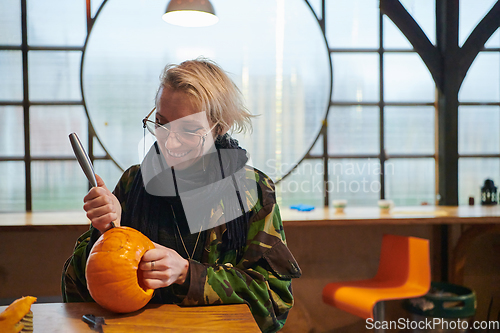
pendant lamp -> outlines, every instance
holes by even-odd
[[[170,24],[187,27],[200,27],[209,26],[217,23],[219,19],[215,14],[215,10],[209,0],[171,0],[167,6],[165,14],[163,14],[162,19]]]

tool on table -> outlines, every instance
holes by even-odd
[[[97,317],[91,314],[87,314],[82,316],[82,321],[83,321],[88,324],[91,329],[97,332],[103,333],[103,330],[102,325],[106,325],[104,317]]]

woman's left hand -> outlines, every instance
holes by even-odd
[[[139,265],[139,267],[142,271],[144,285],[148,288],[155,289],[166,287],[174,283],[183,284],[186,278],[189,267],[189,261],[181,257],[176,251],[158,244],[154,242],[155,249],[148,250],[143,256]]]

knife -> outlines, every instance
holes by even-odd
[[[93,166],[89,157],[79,139],[77,133],[70,133],[69,137],[74,153],[83,171],[86,176],[92,187],[97,187],[97,182]],[[115,227],[114,222],[110,222],[111,227],[110,229]]]
[[[90,183],[92,187],[97,187],[97,183],[93,166],[89,157],[79,139],[76,133],[70,133],[69,137],[74,153],[81,167]]]

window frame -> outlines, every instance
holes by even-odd
[[[392,14],[383,13],[383,4],[386,0],[381,0],[381,5],[379,12],[379,47],[371,49],[353,49],[329,48],[330,66],[332,66],[331,55],[339,53],[364,53],[377,54],[379,58],[379,102],[366,102],[362,103],[333,101],[330,93],[330,101],[321,130],[305,156],[298,162],[297,167],[302,161],[319,159],[323,161],[324,205],[328,206],[330,201],[328,189],[328,162],[340,159],[362,159],[371,158],[379,160],[381,168],[380,182],[381,184],[380,199],[384,199],[386,195],[385,172],[385,164],[390,158],[407,159],[434,158],[436,167],[436,204],[458,205],[458,193],[451,193],[458,188],[458,159],[477,158],[495,158],[500,159],[500,152],[496,154],[458,154],[458,144],[454,143],[438,146],[438,141],[454,139],[449,132],[444,133],[438,129],[443,129],[443,118],[438,117],[438,110],[442,105],[438,104],[439,97],[434,102],[418,103],[407,102],[401,103],[384,101],[384,55],[391,53],[421,53],[415,49],[386,49],[383,46],[384,17]],[[35,161],[74,161],[74,156],[32,156],[30,144],[30,106],[83,106],[87,112],[84,96],[79,100],[49,101],[30,101],[29,88],[29,72],[28,59],[30,51],[53,51],[82,52],[82,63],[86,45],[78,46],[32,46],[28,45],[27,0],[20,0],[21,6],[21,45],[0,45],[0,51],[22,51],[22,63],[23,101],[10,100],[0,101],[0,106],[18,106],[23,108],[24,134],[24,156],[0,156],[0,163],[12,161],[23,161],[25,166],[25,211],[32,212],[32,185],[31,164]],[[388,106],[433,106],[436,111],[435,124],[436,149],[434,154],[392,154],[389,158],[385,152],[384,123],[384,109]],[[330,109],[335,106],[374,106],[379,108],[380,126],[379,130],[380,138],[379,150],[378,154],[328,154],[328,147],[329,143],[327,119]],[[97,137],[89,119],[88,122],[88,152],[91,160],[110,160],[120,169],[119,165],[115,162]],[[444,32],[446,19],[453,15],[458,15],[458,9],[445,7],[442,3],[436,1],[436,32],[438,43]],[[328,16],[325,9],[325,0],[321,0],[321,13],[316,13],[308,0],[304,0],[315,15],[328,45],[325,26],[328,22]],[[99,9],[93,18],[91,14],[91,1],[86,0],[87,40],[96,16],[99,14]],[[458,106],[500,106],[500,101],[480,102],[457,102]],[[500,48],[486,48],[478,44],[479,52],[500,52]],[[94,156],[94,142],[98,143],[105,152],[98,156]],[[322,154],[314,154],[310,152],[317,143],[322,143]],[[439,187],[447,191],[443,200],[439,200]],[[458,109],[456,115],[451,114],[452,122],[458,123]],[[498,11],[500,7],[500,2],[496,2],[492,10]],[[275,183],[279,183],[295,170],[293,169]],[[451,155],[443,155],[444,150],[451,150]],[[80,85],[82,85],[82,76],[80,67]],[[451,172],[445,168],[452,164]],[[455,32],[451,31],[458,36],[458,25]],[[103,0],[101,7],[104,6],[107,0]],[[440,96],[447,97],[446,92]]]

